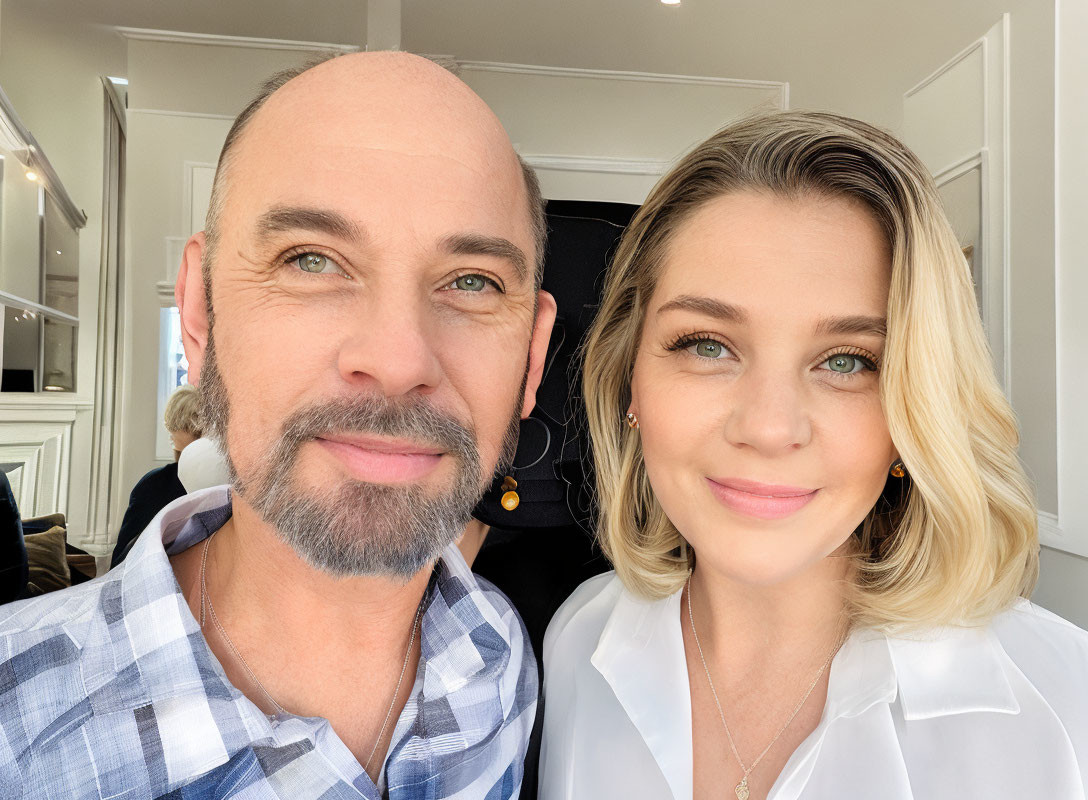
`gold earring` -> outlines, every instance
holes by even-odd
[[[626,415],[627,425],[632,429],[639,429],[639,422],[637,416],[632,412],[628,412]]]
[[[503,492],[500,502],[503,508],[508,511],[513,511],[520,505],[520,498],[516,490],[518,483],[513,477],[509,475],[505,477],[501,487]]]
[[[901,478],[905,476],[906,472],[904,464],[900,459],[894,463],[890,469],[890,474],[897,478]]]

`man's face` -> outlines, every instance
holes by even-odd
[[[445,138],[392,112],[370,114],[338,102],[336,93],[298,90],[282,102],[269,101],[244,133],[231,166],[211,280],[214,327],[195,359],[212,422],[219,416],[239,495],[315,566],[339,574],[414,574],[464,529],[471,509],[509,445],[519,418],[531,409],[540,371],[532,369],[530,354],[546,347],[555,305],[544,295],[545,311],[533,326],[537,297],[533,275],[534,245],[522,180],[513,155],[487,147],[492,131],[451,130]]]

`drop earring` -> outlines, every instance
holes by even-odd
[[[903,478],[906,474],[905,466],[902,460],[898,460],[890,467],[890,474],[894,477],[899,478]]]
[[[639,423],[637,416],[632,412],[628,412],[626,415],[626,419],[628,426],[632,429],[636,429],[640,428]]]
[[[510,469],[511,474],[505,475],[501,487],[502,495],[500,501],[501,506],[507,511],[515,511],[520,504],[520,496],[517,491],[518,483],[514,475],[517,471],[531,468],[544,459],[550,449],[551,439],[551,431],[547,424],[542,420],[530,416],[522,420],[523,424],[528,421],[534,421],[542,426],[546,435],[545,443],[542,451],[538,457],[530,463],[519,466],[511,464]]]

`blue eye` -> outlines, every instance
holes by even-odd
[[[306,252],[292,258],[291,262],[299,267],[302,271],[314,274],[343,273],[336,263],[330,258],[322,254],[314,252]]]
[[[476,293],[483,291],[487,286],[489,282],[485,277],[475,274],[467,274],[457,278],[447,287],[463,291]]]

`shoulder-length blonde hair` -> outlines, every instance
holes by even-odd
[[[596,469],[599,541],[625,585],[639,595],[658,599],[680,589],[693,563],[691,552],[653,495],[643,461],[640,440],[623,422],[643,320],[666,249],[681,224],[706,202],[733,191],[756,190],[792,197],[809,193],[859,200],[882,226],[892,253],[886,341],[880,378],[881,400],[891,437],[910,477],[890,480],[881,498],[855,533],[856,573],[850,600],[854,622],[886,629],[983,622],[1033,588],[1039,566],[1034,496],[1017,457],[1018,431],[1014,415],[996,381],[966,261],[945,216],[935,184],[923,164],[897,139],[865,123],[825,113],[783,112],[751,118],[721,130],[688,154],[659,182],[622,237],[584,353],[584,390]]]

